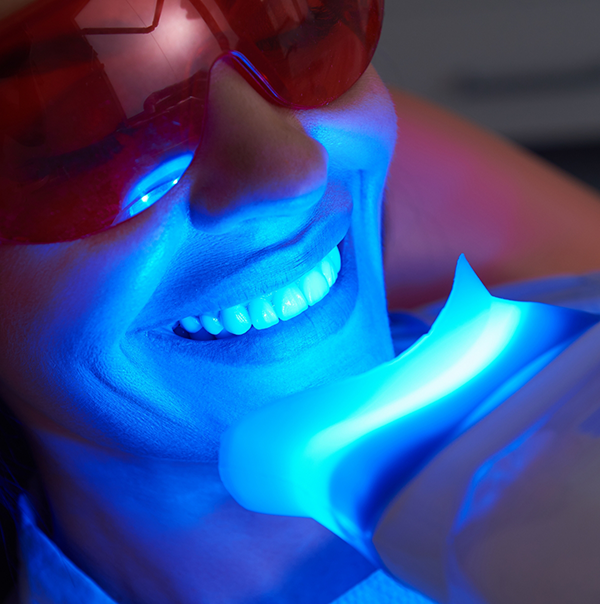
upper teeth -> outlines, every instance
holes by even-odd
[[[183,328],[192,339],[199,338],[203,329],[210,334],[216,335],[227,332],[237,335],[245,334],[252,326],[259,330],[271,327],[281,320],[286,321],[298,315],[325,297],[336,280],[341,266],[340,254],[336,245],[317,265],[294,282],[271,293],[251,300],[247,303],[226,308],[216,313],[205,313],[194,316],[189,316],[181,320],[177,327]]]

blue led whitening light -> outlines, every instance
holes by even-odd
[[[492,410],[557,355],[580,334],[599,320],[597,315],[536,303],[507,301],[490,295],[462,255],[458,262],[453,288],[446,304],[428,333],[394,360],[357,377],[300,393],[257,411],[229,429],[222,439],[219,466],[222,480],[233,497],[245,508],[264,513],[312,517],[375,561],[377,557],[371,544],[372,533],[385,506],[422,464],[451,439]]]
[[[176,185],[183,174],[189,166],[193,158],[193,153],[187,153],[171,159],[161,164],[137,182],[128,192],[124,200],[124,209],[130,217],[135,215],[141,212],[153,204],[166,194],[172,187]]]

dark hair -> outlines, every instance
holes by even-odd
[[[8,596],[16,583],[17,577],[17,534],[16,525],[18,496],[24,491],[34,472],[34,463],[21,424],[0,400],[0,537],[2,541],[2,547],[0,553],[0,601],[4,601]]]

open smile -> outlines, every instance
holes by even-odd
[[[188,358],[203,358],[225,364],[261,364],[279,361],[296,356],[301,348],[314,346],[343,328],[353,311],[358,297],[358,286],[352,236],[350,231],[345,238],[311,270],[288,286],[281,288],[276,292],[286,292],[309,274],[318,269],[326,280],[322,270],[323,265],[331,264],[331,257],[336,255],[335,250],[340,249],[340,271],[332,279],[333,287],[329,286],[328,292],[319,302],[315,302],[299,313],[282,320],[278,316],[278,321],[269,328],[258,329],[254,326],[250,312],[250,325],[241,338],[224,328],[218,335],[213,335],[203,327],[194,333],[189,332],[182,326],[183,320],[170,328],[152,329],[144,333],[166,354]],[[194,317],[201,324],[202,315]],[[221,321],[221,310],[216,317]]]
[[[274,291],[246,302],[223,309],[215,313],[202,313],[184,318],[175,325],[173,330],[176,335],[190,339],[203,341],[247,333],[253,327],[258,330],[268,329],[282,321],[287,321],[299,315],[322,300],[330,291],[337,279],[341,266],[341,258],[339,250],[336,245],[317,265],[296,280]]]

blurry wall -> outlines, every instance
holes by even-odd
[[[538,148],[580,145],[600,141],[600,0],[387,0],[382,39],[374,60],[375,66],[386,83],[411,91],[441,104],[476,122],[529,146]]]

